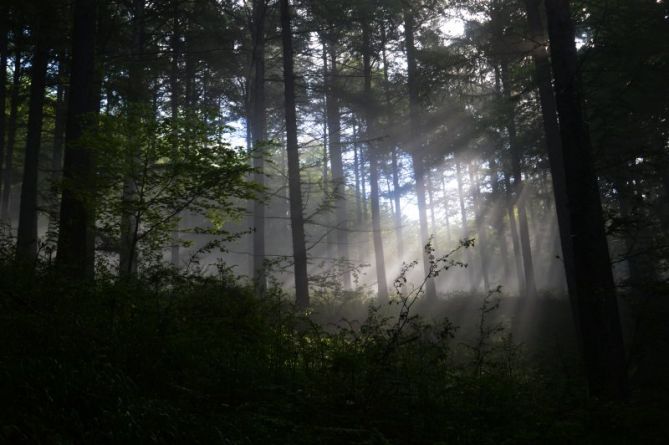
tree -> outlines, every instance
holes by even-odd
[[[95,50],[98,0],[76,0],[74,4],[74,21],[72,39],[72,53],[69,103],[68,103],[63,174],[63,189],[59,220],[60,224],[57,251],[57,263],[66,274],[76,277],[92,276],[94,271],[94,247],[95,213],[92,192],[95,188],[95,164],[91,147],[85,146],[84,133],[91,131],[99,106],[99,83],[96,75]]]
[[[31,66],[31,80],[28,123],[23,178],[22,184],[17,242],[17,261],[29,264],[34,263],[38,253],[38,214],[37,210],[38,200],[38,169],[43,120],[43,113],[49,51],[47,44],[48,33],[47,24],[49,17],[49,12],[45,3],[40,3],[34,30],[35,44]]]
[[[252,99],[252,131],[254,152],[253,157],[253,165],[255,169],[254,180],[259,186],[264,186],[265,180],[264,164],[265,156],[264,149],[267,143],[267,124],[265,90],[265,36],[266,0],[253,0],[253,7],[252,66],[254,67]],[[253,225],[254,229],[253,238],[253,277],[257,287],[257,293],[262,296],[266,290],[265,261],[265,201],[255,198],[253,205]]]
[[[309,306],[309,294],[307,268],[307,255],[305,239],[302,197],[300,178],[300,166],[297,133],[297,120],[295,98],[295,82],[292,37],[289,0],[280,0],[280,11],[283,47],[283,65],[286,133],[287,147],[290,209],[296,297],[296,307],[303,309]]]
[[[385,301],[388,297],[388,289],[385,266],[385,259],[383,242],[381,230],[381,218],[379,198],[379,159],[377,138],[375,126],[376,113],[372,104],[373,99],[372,92],[371,39],[371,32],[369,24],[369,17],[365,15],[361,18],[362,22],[362,31],[363,47],[362,51],[363,61],[364,93],[367,105],[366,110],[366,136],[368,143],[368,148],[370,179],[370,200],[372,223],[372,231],[377,282],[378,294],[379,301]],[[367,10],[363,14],[368,14]]]
[[[423,150],[422,143],[423,139],[419,133],[418,126],[418,113],[419,101],[416,74],[417,66],[416,61],[414,37],[414,14],[410,7],[406,7],[404,24],[405,32],[405,43],[407,63],[407,77],[409,96],[409,121],[411,138],[414,145],[412,152],[412,163],[414,172],[415,190],[419,214],[420,236],[420,244],[425,247],[429,241],[426,201],[424,157],[421,152]],[[434,280],[430,275],[430,260],[426,249],[423,253],[423,265],[425,276],[428,277],[426,285],[426,298],[432,300],[436,298],[436,289]]]
[[[556,199],[556,205],[567,207],[569,236],[561,239],[569,291],[580,334],[583,358],[590,390],[594,396],[612,399],[621,399],[627,396],[627,379],[624,349],[614,282],[611,267],[597,178],[593,164],[590,138],[583,116],[579,81],[578,58],[575,42],[575,32],[571,18],[568,0],[546,0],[551,59],[555,83],[555,95],[559,119],[562,149],[562,166],[556,165],[555,177],[565,177],[566,199]]]

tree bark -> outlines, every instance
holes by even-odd
[[[301,188],[297,128],[293,50],[289,0],[280,0],[280,8],[283,50],[284,92],[288,166],[291,222],[296,296],[296,306],[301,309],[309,307],[309,294],[307,268],[307,253],[306,249]]]
[[[92,277],[94,270],[94,249],[95,213],[91,195],[95,189],[95,167],[92,149],[82,144],[82,137],[92,125],[93,118],[99,111],[99,87],[95,70],[95,44],[97,16],[97,0],[76,0],[74,6],[74,25],[72,39],[72,57],[70,83],[70,93],[67,116],[66,131],[66,143],[63,172],[64,185],[61,203],[57,263],[64,273],[74,278]]]
[[[43,117],[49,49],[47,45],[47,11],[40,10],[34,30],[35,45],[31,65],[31,80],[25,155],[21,194],[17,240],[17,260],[22,263],[34,265],[38,254],[38,173]]]
[[[569,236],[561,238],[569,291],[579,329],[584,363],[590,391],[593,396],[617,400],[627,398],[628,392],[624,348],[616,295],[607,242],[598,184],[593,162],[590,138],[584,119],[579,88],[578,58],[575,43],[575,31],[570,15],[569,0],[545,0],[550,40],[550,53],[555,82],[555,97],[559,119],[562,150],[562,163],[557,163],[558,159],[550,159],[555,178],[564,178],[565,187],[555,187],[560,194],[566,191],[565,196],[556,196],[556,204],[568,208],[557,215],[568,215],[567,221],[560,221],[560,225],[568,223]]]

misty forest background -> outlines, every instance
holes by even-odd
[[[150,443],[405,444],[669,443],[669,411],[669,4],[660,0],[2,0],[0,16],[0,443]]]

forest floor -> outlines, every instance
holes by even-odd
[[[85,284],[65,281],[48,268],[31,274],[19,273],[6,263],[0,271],[0,443],[90,444],[95,443],[352,444],[462,444],[669,443],[669,390],[665,373],[668,351],[659,312],[640,329],[629,328],[647,346],[631,354],[632,399],[625,403],[610,403],[588,398],[581,375],[567,300],[548,296],[533,300],[461,294],[449,296],[429,306],[419,302],[407,312],[399,302],[376,308],[354,293],[346,293],[326,303],[316,302],[308,314],[295,311],[286,295],[275,289],[262,300],[232,278],[181,277],[168,270],[157,270],[136,281],[120,282],[104,276]]]

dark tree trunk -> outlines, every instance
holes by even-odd
[[[338,76],[337,59],[337,46],[333,40],[329,45],[329,54],[330,66],[329,75],[326,79],[327,124],[329,132],[329,146],[333,191],[337,200],[335,211],[336,217],[338,257],[342,259],[348,259],[349,255],[348,248],[348,226],[346,186],[342,154],[341,131],[341,122],[339,101],[337,95],[337,80]],[[346,290],[351,288],[351,274],[346,269],[343,273],[343,286]]]
[[[22,69],[21,62],[21,54],[19,42],[15,41],[16,49],[15,49],[12,86],[12,91],[10,99],[10,110],[9,119],[7,123],[7,140],[4,161],[2,196],[0,219],[6,222],[10,222],[11,217],[10,213],[11,209],[11,195],[14,170],[14,152],[16,136],[19,103],[21,99],[20,94]]]
[[[506,106],[508,107],[507,118],[507,129],[511,154],[511,161],[513,180],[513,186],[512,190],[514,195],[515,204],[518,211],[518,224],[523,263],[524,277],[524,289],[526,294],[531,297],[536,296],[536,290],[533,261],[531,249],[529,230],[525,200],[523,193],[522,168],[521,165],[521,148],[518,142],[515,120],[515,108],[511,98],[511,88],[507,63],[502,61],[501,72],[501,76],[503,91],[503,96],[506,101]]]
[[[95,67],[95,44],[97,17],[97,0],[76,0],[74,6],[74,25],[72,39],[72,56],[69,99],[66,128],[66,142],[63,173],[64,185],[61,203],[57,263],[65,273],[74,278],[92,277],[94,269],[94,245],[95,213],[90,194],[95,190],[95,168],[93,154],[91,148],[80,145],[80,141],[87,129],[92,127],[92,122],[99,109],[99,87]]]
[[[372,229],[379,301],[384,302],[388,300],[388,288],[386,274],[383,240],[381,231],[379,186],[378,159],[378,148],[375,140],[375,124],[376,114],[372,104],[373,100],[371,86],[371,40],[369,24],[365,17],[362,24],[363,34],[363,61],[364,83],[364,93],[367,105],[366,110],[366,123],[367,127],[366,136],[368,143],[368,150],[370,166],[370,197],[372,224]]]
[[[40,11],[35,28],[34,38],[36,39],[31,66],[31,80],[28,115],[28,122],[21,194],[17,240],[17,261],[27,264],[34,264],[37,258],[38,250],[38,177],[39,157],[43,119],[43,109],[45,96],[47,69],[49,54],[49,49],[47,45],[47,16],[46,11]]]
[[[55,237],[57,232],[58,222],[59,191],[62,172],[64,136],[67,94],[66,79],[66,55],[62,50],[58,56],[58,67],[54,130],[51,163],[51,172],[50,177],[51,187],[49,209],[48,235],[51,241],[55,241]]]
[[[8,8],[4,7],[0,9],[0,97],[0,196],[2,196],[2,164],[5,154],[6,114],[6,95],[7,89],[6,85],[7,75],[8,47]]]
[[[505,193],[505,205],[509,222],[509,230],[511,234],[512,245],[513,249],[517,283],[517,290],[520,295],[525,294],[525,283],[523,267],[521,247],[518,232],[518,225],[515,213],[515,209],[513,205],[512,188],[508,173],[504,173]]]
[[[170,42],[172,55],[171,59],[170,76],[170,116],[175,127],[174,135],[173,162],[177,161],[179,155],[177,151],[178,146],[176,125],[178,121],[181,91],[179,85],[179,62],[182,50],[181,45],[182,32],[181,32],[179,0],[172,0],[172,33]],[[173,267],[178,268],[180,264],[180,252],[179,217],[177,214],[175,225],[176,226],[171,235],[170,258],[170,262]]]
[[[391,161],[393,189],[393,197],[395,210],[394,213],[394,221],[398,258],[403,261],[404,253],[404,248],[402,228],[401,191],[399,181],[399,177],[398,148],[394,140],[392,142]],[[390,94],[390,85],[388,65],[386,50],[387,38],[385,24],[381,25],[382,39],[382,53],[384,81],[385,105],[388,110],[390,127],[392,128],[394,124],[394,117],[392,113],[392,104]]]
[[[132,33],[133,45],[128,75],[127,107],[131,131],[127,136],[128,142],[126,149],[126,169],[124,181],[122,201],[120,252],[119,270],[120,275],[127,276],[135,275],[137,271],[137,244],[141,210],[138,206],[138,184],[141,180],[139,176],[141,150],[140,143],[135,133],[141,131],[140,126],[145,124],[144,115],[150,99],[145,96],[146,89],[142,55],[144,51],[144,18],[145,0],[133,0],[133,14]]]
[[[307,268],[307,255],[305,239],[304,222],[301,189],[299,155],[297,133],[297,122],[295,96],[295,88],[293,50],[289,0],[280,0],[280,4],[283,50],[284,92],[288,166],[291,222],[296,294],[296,306],[303,310],[309,306],[309,294]]]
[[[555,177],[564,178],[565,188],[555,187],[559,194],[566,191],[565,196],[556,196],[557,205],[566,206],[568,211],[557,213],[563,215],[568,212],[568,220],[559,222],[568,224],[569,237],[563,237],[562,244],[569,291],[579,327],[583,357],[591,395],[609,399],[625,399],[628,393],[624,348],[616,295],[605,231],[598,184],[592,158],[592,148],[581,105],[577,53],[575,45],[575,34],[567,0],[545,0],[547,14],[552,64],[555,81],[555,96],[560,125],[562,148],[562,165],[551,162]]]
[[[491,173],[491,183],[492,195],[495,202],[500,204],[495,209],[492,217],[497,235],[497,240],[499,244],[502,263],[503,276],[501,282],[504,286],[511,277],[509,255],[504,219],[504,215],[506,211],[505,198],[503,190],[499,182],[499,173],[496,160],[492,156],[489,161]]]
[[[410,133],[412,142],[417,145],[412,149],[412,161],[414,173],[416,197],[419,214],[420,238],[420,243],[423,248],[429,242],[429,237],[426,206],[425,173],[422,143],[419,137],[418,122],[418,109],[419,105],[418,90],[416,75],[417,68],[415,43],[414,42],[414,19],[412,13],[408,8],[405,12],[405,39],[407,63],[407,75],[410,111]],[[427,252],[423,249],[423,259],[424,273],[427,278],[425,293],[427,299],[432,300],[436,298],[436,291],[434,279],[428,276],[430,272],[430,260]]]
[[[252,130],[254,154],[253,159],[253,166],[256,170],[254,181],[261,186],[265,186],[264,159],[264,145],[267,141],[267,126],[265,88],[265,32],[266,0],[254,0],[253,7],[253,58],[252,63],[254,67],[252,98],[253,115],[252,122]],[[253,200],[253,276],[256,287],[256,293],[260,296],[264,296],[267,286],[265,272],[265,202],[261,200]]]
[[[488,265],[488,259],[490,254],[488,244],[486,229],[483,218],[483,210],[481,200],[480,186],[477,174],[472,167],[472,163],[469,163],[468,167],[470,179],[470,187],[472,191],[472,196],[474,204],[476,226],[479,237],[479,242],[478,249],[480,258],[481,276],[484,286],[484,292],[486,292],[490,289]]]
[[[443,197],[443,207],[445,215],[446,233],[447,248],[449,249],[452,247],[450,244],[452,240],[451,228],[450,223],[450,210],[449,201],[445,179],[442,171],[441,182],[441,186]]]
[[[358,226],[362,223],[362,197],[360,167],[360,163],[358,145],[357,139],[358,137],[357,127],[355,123],[353,125],[353,140],[354,162],[354,178],[355,182],[356,198],[356,222]]]
[[[427,195],[428,193],[430,216],[430,223],[432,227],[432,232],[430,233],[436,234],[438,230],[437,227],[435,215],[435,203],[433,186],[432,181],[432,173],[429,169],[426,175]],[[433,246],[436,247],[436,238],[433,242]]]
[[[403,261],[404,253],[404,249],[402,229],[401,191],[399,181],[399,174],[398,151],[397,147],[393,147],[391,155],[392,169],[393,195],[395,206],[394,222],[397,242],[398,258]]]
[[[456,176],[460,209],[462,226],[461,239],[466,240],[470,238],[467,215],[464,195],[464,191],[460,161],[457,158],[455,162],[456,170]],[[467,273],[470,283],[470,290],[473,294],[476,290],[476,284],[472,267],[467,267]],[[465,261],[468,266],[471,266],[472,260],[472,255],[470,249],[467,249],[465,253]]]

